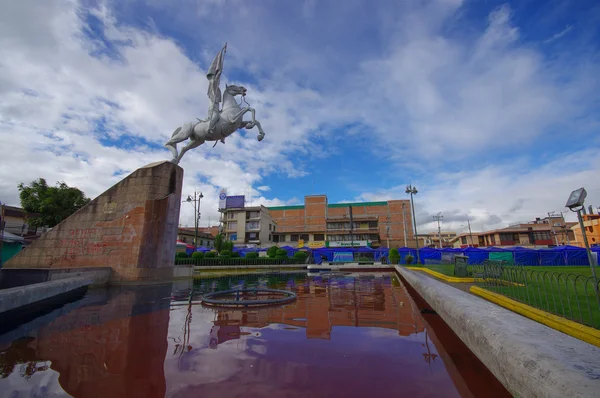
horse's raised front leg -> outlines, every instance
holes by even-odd
[[[252,121],[246,124],[246,128],[249,129],[253,128],[254,126],[258,127],[259,133],[257,137],[258,141],[262,141],[263,137],[264,138],[265,134],[259,121],[256,120],[255,115],[255,109],[253,108],[248,108],[248,111],[251,112],[252,116]]]

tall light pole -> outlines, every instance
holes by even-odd
[[[600,304],[600,293],[598,290],[598,280],[595,271],[595,266],[591,251],[588,242],[582,215],[582,211],[584,211],[584,202],[588,192],[583,188],[573,191],[570,196],[565,207],[569,208],[572,212],[577,212],[579,224],[581,229],[583,240],[592,274],[594,280],[593,285],[595,287],[598,304]]]
[[[414,200],[413,195],[417,195],[418,191],[415,187],[409,184],[406,188],[406,189],[405,193],[410,194],[411,206],[412,210],[414,234],[416,243],[417,260],[417,264],[421,263],[420,262],[419,248],[419,244],[417,236],[417,228],[415,215],[414,204]]]
[[[405,208],[405,204],[406,203],[402,202],[402,207],[403,223],[404,241],[404,247],[407,247],[407,234],[406,219]]]
[[[194,191],[194,196],[188,195],[186,200],[189,204],[193,202],[194,208],[194,218],[195,232],[194,243],[195,249],[197,248],[198,236],[198,227],[200,216],[200,202],[203,197],[202,192],[198,192]]]

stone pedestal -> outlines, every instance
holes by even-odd
[[[151,283],[165,281],[172,279],[182,188],[183,168],[165,161],[150,164],[135,171],[45,234],[7,262],[3,268],[53,268],[112,267],[111,284],[130,283]]]

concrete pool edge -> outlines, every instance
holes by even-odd
[[[426,276],[396,265],[395,269],[442,318],[454,332],[510,392],[516,396],[577,397],[585,397],[594,396],[600,389],[600,349],[592,345],[538,323],[487,301],[459,290]]]
[[[47,300],[78,289],[86,288],[92,283],[91,279],[83,277],[73,277],[38,283],[0,290],[0,315],[5,315],[11,311]]]

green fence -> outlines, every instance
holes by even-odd
[[[597,291],[600,287],[600,282],[592,277],[578,273],[541,270],[535,270],[528,267],[513,265],[505,265],[491,262],[472,266],[472,276],[476,278],[477,284],[486,289],[539,309],[564,317],[585,325],[600,329],[600,304],[598,300]]]

